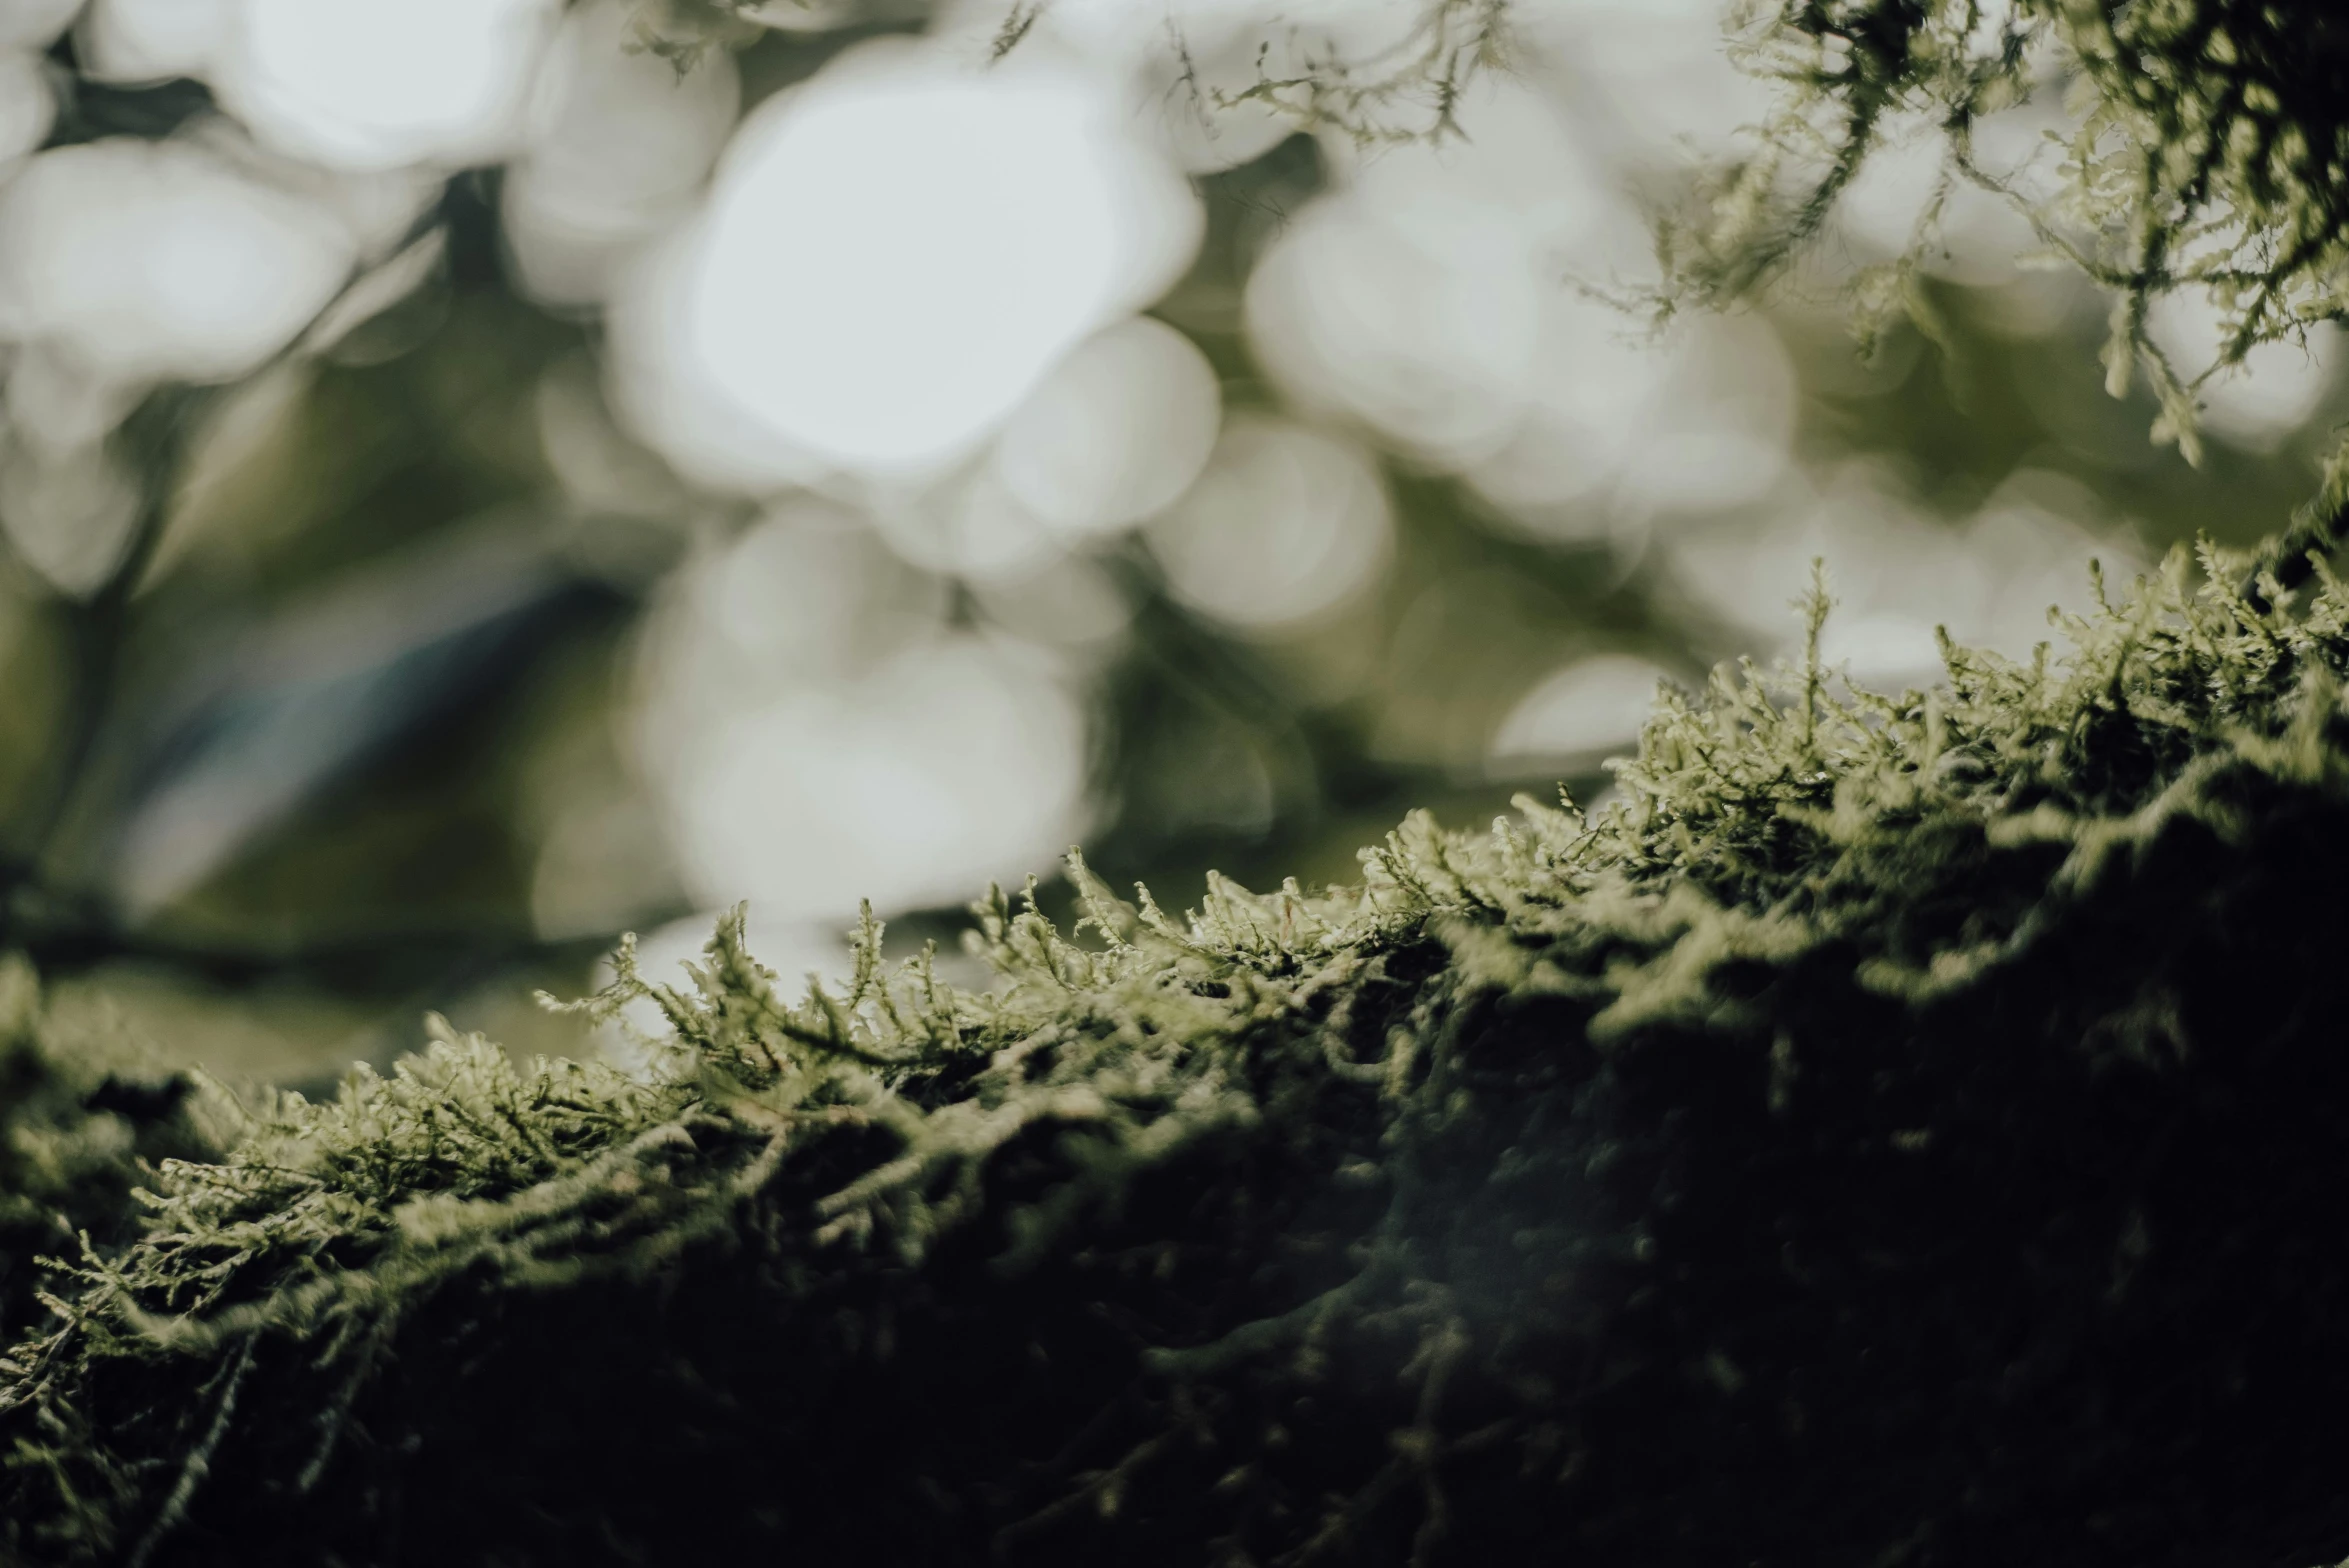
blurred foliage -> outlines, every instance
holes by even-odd
[[[2122,392],[2140,366],[2160,405],[2159,435],[2198,450],[2195,393],[2262,343],[2300,340],[2309,326],[2342,318],[2341,272],[2349,243],[2349,26],[2327,0],[2187,0],[2155,5],[2102,0],[2025,0],[2010,6],[1964,0],[1747,0],[1740,17],[1751,64],[1791,87],[1750,158],[1712,197],[1708,228],[1678,235],[1684,284],[1713,301],[1738,298],[1777,273],[1826,226],[1838,199],[1904,119],[1929,123],[1948,141],[1941,190],[1925,207],[1911,251],[1862,279],[1862,297],[1897,310],[1906,282],[1933,245],[1948,189],[1965,181],[2015,201],[2047,248],[2117,295],[2104,357],[2109,388]],[[1984,165],[1975,148],[1981,123],[2030,99],[2064,98],[2059,184]],[[2218,351],[2209,365],[2177,367],[2147,327],[2155,300],[2181,290],[2207,291],[2224,315]]]
[[[0,716],[0,794],[13,803],[7,936],[63,984],[118,997],[134,1027],[162,1041],[220,1038],[249,1023],[254,1070],[304,1080],[395,1051],[427,1003],[549,1046],[580,1046],[573,1024],[514,1022],[530,986],[576,992],[612,936],[693,912],[661,864],[657,826],[615,727],[630,698],[636,627],[669,562],[749,521],[746,506],[693,495],[606,420],[605,454],[640,500],[580,500],[542,445],[544,401],[557,386],[593,397],[601,327],[527,299],[501,246],[496,171],[455,175],[422,225],[447,235],[446,253],[419,287],[337,343],[285,359],[239,387],[157,394],[121,438],[148,496],[138,567],[111,597],[76,601],[16,566],[0,636],[9,681]],[[1170,599],[1146,550],[1118,542],[1099,556],[1134,615],[1124,643],[1096,676],[1095,861],[1118,877],[1189,886],[1211,865],[1257,886],[1294,872],[1313,884],[1350,877],[1356,848],[1415,806],[1457,825],[1492,816],[1515,790],[1556,782],[1495,771],[1485,743],[1515,701],[1564,660],[1602,651],[1637,654],[1692,681],[1754,640],[1685,591],[1668,546],[1682,526],[1759,526],[1760,512],[1656,520],[1644,535],[1532,533],[1460,479],[1391,455],[1385,461],[1400,537],[1379,590],[1329,622],[1269,640],[1240,637]],[[1911,269],[1913,315],[1862,361],[1836,316],[1781,298],[1761,309],[1799,372],[1798,461],[1816,473],[1865,457],[1897,470],[1930,524],[1954,528],[2020,469],[2074,477],[2156,549],[2206,527],[2246,544],[2306,493],[2336,396],[2276,453],[2212,442],[2199,468],[2143,439],[2160,408],[2144,385],[2106,399],[2090,367],[2105,330],[2095,297],[2048,275],[1974,288]],[[1300,134],[1240,168],[1201,179],[1209,231],[1194,269],[1154,310],[1207,351],[1232,410],[1280,406],[1242,332],[1242,287],[1256,260],[1330,180],[1320,142]],[[547,930],[532,912],[532,873],[564,802],[605,801],[650,869],[593,930]],[[51,141],[167,132],[207,106],[191,83],[128,88],[78,80],[70,37],[51,53],[68,90]],[[803,80],[854,41],[920,24],[912,12],[872,10],[734,37],[748,103]],[[121,898],[125,862],[197,783],[242,795],[251,808],[145,905]],[[900,940],[953,934],[966,917],[953,909],[900,912]],[[71,800],[45,802],[58,755],[87,746]],[[323,1043],[309,1065],[290,1042],[287,1018]],[[1583,798],[1607,786],[1596,766],[1566,782]],[[120,646],[95,668],[89,648],[108,627]],[[391,625],[374,644],[334,628]]]

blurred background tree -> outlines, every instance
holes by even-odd
[[[2091,555],[2122,576],[2202,527],[2248,545],[2307,493],[2342,407],[2331,327],[2250,350],[2255,375],[2200,385],[2201,463],[2151,439],[2161,385],[2105,395],[2106,300],[2077,272],[2020,269],[2026,222],[1978,185],[1945,186],[1933,126],[1892,126],[1768,307],[1654,327],[1633,309],[1661,277],[1649,236],[1771,103],[1724,59],[1714,0],[1188,0],[1165,6],[792,0],[740,6],[532,0],[0,0],[0,791],[7,939],[41,966],[64,1027],[129,1036],[230,1073],[310,1083],[410,1046],[426,1005],[524,1049],[625,1049],[531,1008],[532,989],[582,990],[619,931],[642,930],[656,965],[697,949],[719,908],[750,899],[753,947],[783,971],[834,966],[862,896],[910,943],[952,932],[984,883],[1047,873],[1075,839],[1112,882],[1331,880],[1410,806],[1473,823],[1528,786],[1598,794],[1655,686],[1798,635],[1786,605],[1823,554],[1843,603],[1826,652],[1870,684],[1921,684],[1938,670],[1933,630],[2019,654],[2044,637],[2047,605],[2084,600]],[[2018,92],[1968,126],[1968,156],[2020,186],[2064,156],[2061,95]],[[2224,313],[2182,293],[2150,304],[2142,333],[2185,363],[2228,349]],[[1839,294],[1902,257],[1899,319],[1859,354]]]

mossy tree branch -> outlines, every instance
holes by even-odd
[[[1072,865],[1089,941],[998,894],[976,911],[995,990],[957,992],[922,960],[890,970],[868,921],[846,987],[793,1002],[725,924],[686,989],[620,971],[591,1013],[649,996],[669,1021],[649,1079],[559,1061],[519,1067],[487,1042],[448,1035],[386,1079],[361,1072],[333,1102],[267,1101],[220,1160],[168,1167],[144,1236],[85,1259],[52,1327],[14,1350],[1,1403],[10,1551],[53,1561],[277,1561],[571,1561],[798,1551],[811,1559],[1443,1562],[1561,1552],[1601,1562],[1709,1561],[1721,1550],[1827,1561],[2234,1563],[2331,1550],[2349,1521],[2303,1432],[2349,1383],[2322,1256],[2349,1179],[2327,1155],[2343,1083],[2327,1014],[2300,975],[2343,935],[2323,891],[2349,870],[2349,594],[2327,576],[2302,608],[2256,613],[2176,560],[2165,578],[2066,628],[2074,652],[2019,665],[1953,648],[1947,686],[1891,699],[1844,690],[1821,665],[1723,675],[1704,699],[1668,697],[1621,777],[1628,803],[1597,818],[1528,800],[1487,836],[1406,823],[1345,890],[1254,895],[1219,880],[1183,920]]]

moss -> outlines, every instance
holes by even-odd
[[[10,1561],[169,1563],[991,1562],[2260,1563],[2339,1556],[2349,1527],[2325,1435],[2349,1391],[2348,1166],[2338,1156],[2349,1078],[2330,981],[2349,932],[2349,595],[2332,581],[2272,612],[2189,586],[2181,560],[2126,601],[2067,627],[2072,653],[2019,666],[1953,648],[1945,685],[1891,699],[1849,692],[1821,667],[1736,672],[1658,709],[1615,808],[1591,817],[1534,803],[1479,836],[1408,821],[1342,890],[1254,895],[1219,881],[1187,920],[1117,899],[1075,863],[1090,913],[1073,935],[999,895],[980,910],[996,989],[956,993],[921,964],[885,971],[868,927],[852,985],[790,1005],[725,925],[687,990],[624,977],[595,1007],[652,994],[673,1025],[658,1071],[640,1079],[446,1036],[387,1078],[358,1074],[331,1103],[267,1102],[221,1160],[167,1166],[144,1235],[88,1261],[52,1323],[11,1351],[0,1390],[0,1540]]]
[[[1908,278],[1919,258],[1935,249],[1941,206],[1952,188],[1967,183],[2009,198],[2032,223],[2046,251],[2076,264],[2115,296],[2107,375],[2116,394],[2142,373],[2163,405],[2158,434],[2196,455],[2196,398],[2206,381],[2231,373],[2257,344],[2301,340],[2312,325],[2343,318],[2342,274],[2349,255],[2349,14],[2325,0],[1786,0],[1742,0],[1736,32],[1746,63],[1785,88],[1747,158],[1714,189],[1702,217],[1668,236],[1678,292],[1714,301],[1741,298],[1781,272],[1821,230],[1844,191],[1885,141],[1923,130],[1944,136],[1942,189],[1926,203],[1909,254],[1860,278],[1864,323],[1915,300]],[[2028,179],[1976,157],[1975,134],[1983,122],[2031,97],[2063,101],[2061,147]],[[2147,330],[2152,305],[2171,292],[2207,294],[2225,329],[2210,364],[2176,366]]]
[[[77,1255],[86,1236],[94,1246],[119,1246],[134,1235],[141,1211],[132,1194],[158,1158],[206,1153],[208,1146],[187,1111],[188,1081],[84,1040],[63,1051],[50,1039],[36,979],[28,965],[14,958],[0,961],[0,1336],[11,1342],[41,1321],[40,1290],[57,1282],[52,1259]]]

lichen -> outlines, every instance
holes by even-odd
[[[270,1099],[223,1158],[167,1165],[135,1243],[90,1249],[52,1319],[0,1367],[0,1548],[11,1561],[163,1563],[992,1562],[2263,1563],[2340,1554],[2349,1516],[2322,1440],[2349,1385],[2339,1129],[2349,1095],[2330,974],[2349,934],[2349,593],[2333,580],[2262,611],[2179,560],[2026,664],[1952,648],[1941,686],[1890,698],[1852,691],[1819,663],[1725,672],[1704,695],[1665,696],[1607,811],[1528,802],[1481,835],[1410,819],[1343,889],[1252,894],[1218,879],[1186,919],[1119,898],[1072,860],[1086,914],[1072,933],[1000,894],[977,911],[993,989],[955,991],[923,961],[891,969],[868,922],[850,981],[792,1003],[726,922],[685,988],[621,971],[595,1011],[651,996],[670,1026],[650,1074],[538,1061],[446,1033],[387,1077],[359,1072],[330,1103]]]

